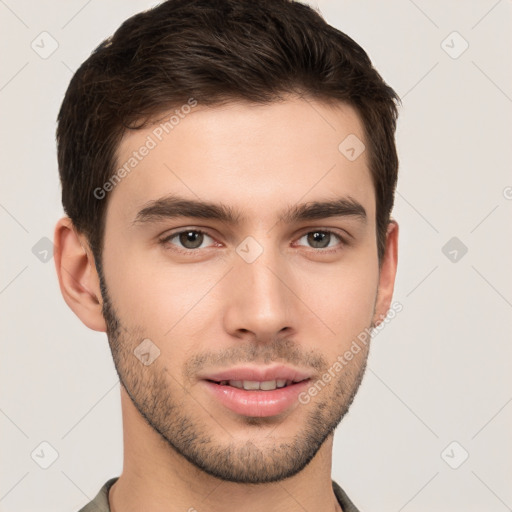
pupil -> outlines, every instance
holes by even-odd
[[[308,235],[309,240],[308,241],[313,247],[318,248],[323,248],[328,246],[330,239],[330,234],[325,232],[313,232]]]
[[[189,231],[181,234],[180,237],[180,241],[184,247],[193,249],[201,246],[203,234],[196,231]]]

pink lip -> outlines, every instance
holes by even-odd
[[[198,377],[202,379],[219,382],[227,380],[246,380],[259,381],[282,380],[301,381],[311,377],[311,373],[307,373],[303,371],[282,365],[274,365],[265,367],[251,366],[237,367],[206,374]]]
[[[277,415],[283,412],[289,408],[294,404],[298,404],[298,396],[308,385],[309,379],[283,388],[277,388],[271,391],[248,391],[225,385],[218,384],[210,381],[203,381],[208,391],[222,404],[233,412],[240,415],[252,417],[268,417]]]
[[[268,417],[275,416],[285,411],[298,402],[298,395],[308,386],[311,375],[303,371],[279,365],[268,367],[239,367],[212,373],[201,377],[201,382],[209,393],[224,406],[236,414],[251,417]],[[220,382],[231,380],[244,380],[261,381],[280,380],[295,381],[294,383],[283,388],[267,391],[249,391],[222,384]]]

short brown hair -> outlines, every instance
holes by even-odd
[[[363,121],[376,200],[377,247],[380,262],[385,251],[386,233],[394,200],[398,168],[398,160],[394,139],[399,98],[373,67],[365,51],[348,36],[326,23],[319,13],[308,6],[292,0],[168,0],[152,9],[127,19],[112,36],[101,43],[75,73],[68,88],[58,116],[57,138],[59,170],[62,186],[62,200],[65,211],[79,232],[85,233],[98,262],[101,255],[107,201],[96,197],[94,190],[106,183],[115,173],[117,148],[126,130],[143,128],[157,116],[186,103],[192,97],[201,105],[214,105],[236,100],[269,104],[291,93],[329,102],[338,101],[354,106]]]

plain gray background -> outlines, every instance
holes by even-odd
[[[400,224],[400,254],[395,298],[404,308],[374,339],[367,373],[354,405],[336,432],[333,475],[362,511],[512,511],[512,378],[510,373],[512,288],[510,215],[512,210],[511,141],[512,86],[511,41],[512,2],[508,0],[443,1],[397,0],[384,2],[327,0],[316,3],[328,21],[352,37],[367,51],[378,70],[403,100],[397,137],[401,166],[394,216]],[[49,241],[61,209],[54,136],[56,114],[72,74],[93,49],[130,15],[156,4],[150,1],[103,0],[31,1],[0,0],[1,44],[4,49],[0,77],[1,143],[0,221],[2,230],[2,262],[0,274],[1,341],[0,374],[0,511],[76,511],[92,498],[107,479],[122,471],[122,430],[118,382],[105,335],[89,331],[69,310],[60,296]]]

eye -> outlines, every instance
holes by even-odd
[[[161,240],[161,243],[165,245],[170,243],[170,244],[175,245],[180,249],[190,250],[199,249],[205,241],[205,239],[209,239],[215,241],[211,237],[204,232],[200,230],[194,229],[189,229],[184,231],[178,232],[170,235]],[[176,243],[172,241],[176,239]]]
[[[316,231],[311,231],[302,236],[299,240],[299,242],[304,239],[306,239],[306,243],[311,247],[315,249],[323,249],[331,247],[335,247],[337,245],[343,245],[345,241],[341,236],[334,232],[329,230],[314,230]]]

